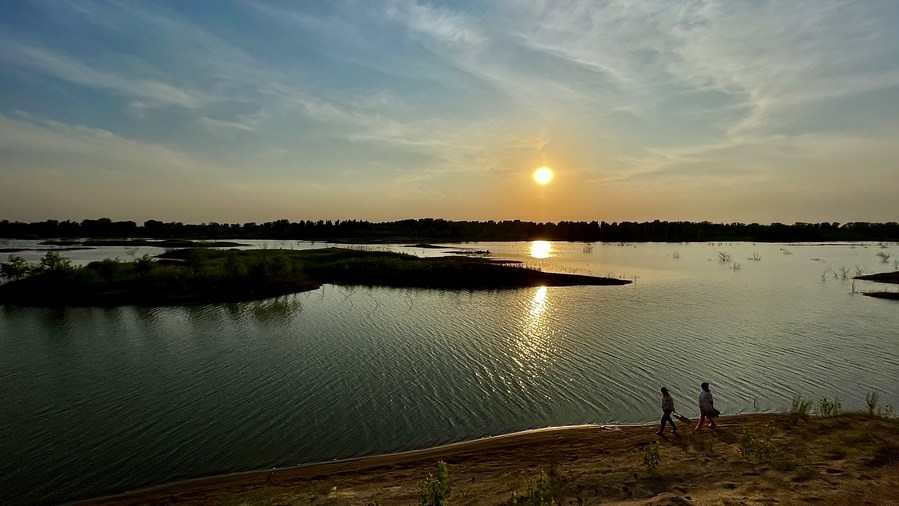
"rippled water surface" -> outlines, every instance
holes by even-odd
[[[879,245],[480,243],[455,246],[490,250],[493,256],[518,260],[545,270],[625,277],[636,281],[626,286],[558,287],[484,291],[453,291],[327,286],[315,291],[256,302],[179,308],[0,308],[0,503],[56,502],[116,492],[184,478],[406,450],[532,428],[568,424],[654,421],[659,415],[658,387],[665,384],[672,392],[679,410],[692,415],[700,381],[710,381],[722,413],[787,410],[795,394],[810,399],[837,396],[845,408],[862,409],[868,392],[877,392],[882,404],[899,405],[899,303],[852,293],[884,287],[843,277],[841,270],[873,272],[895,270],[876,256],[881,251],[899,259],[899,245]],[[77,263],[108,256],[134,255],[134,251],[89,250],[71,255]],[[253,246],[304,248],[324,245],[256,241]],[[388,247],[421,255],[445,254],[446,250]]]

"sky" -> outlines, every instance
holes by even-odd
[[[593,221],[836,222],[899,221],[899,2],[891,0],[686,1],[266,1],[260,0],[124,1],[6,0],[0,18],[0,219],[23,221],[96,219],[234,223],[313,219],[387,221],[411,218],[462,220]],[[543,187],[530,177],[541,166],[551,167],[556,177]]]

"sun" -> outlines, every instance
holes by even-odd
[[[546,185],[552,181],[554,177],[554,172],[548,167],[543,166],[537,169],[533,174],[533,178],[538,184],[542,185]]]

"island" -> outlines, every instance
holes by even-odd
[[[407,254],[361,248],[327,248],[304,250],[266,249],[244,250],[196,247],[170,250],[155,257],[144,256],[127,262],[116,259],[96,261],[82,267],[73,267],[68,260],[51,251],[36,266],[13,258],[1,265],[4,277],[13,280],[0,286],[0,304],[46,306],[178,305],[255,300],[316,289],[323,284],[334,284],[442,289],[499,289],[538,286],[623,285],[631,281],[613,278],[548,272],[522,266],[519,262],[467,256],[422,258]]]
[[[899,271],[894,271],[892,272],[888,272],[857,276],[856,279],[886,283],[899,284]],[[864,295],[878,298],[894,300],[899,300],[899,292],[889,291],[874,291],[870,292],[863,292]]]

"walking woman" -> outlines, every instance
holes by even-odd
[[[699,397],[700,420],[694,430],[694,431],[700,429],[707,418],[708,420],[708,427],[713,428],[715,427],[715,420],[718,416],[718,412],[714,407],[714,402],[712,394],[710,390],[708,382],[704,382],[700,385],[702,390]]]

